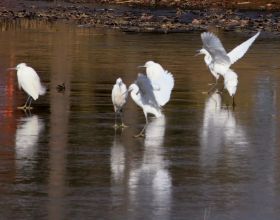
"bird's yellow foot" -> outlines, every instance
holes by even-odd
[[[23,105],[25,106],[21,106],[17,107],[17,109],[26,110],[27,108],[27,106]]]
[[[119,126],[122,128],[129,127],[123,123]]]
[[[119,125],[115,124],[114,123],[113,128],[115,128],[115,129],[119,127]]]
[[[135,138],[144,137],[146,136],[142,133],[137,134],[139,135],[134,135]]]
[[[17,107],[17,109],[25,110],[29,110],[33,109],[33,107],[24,105],[24,106]]]

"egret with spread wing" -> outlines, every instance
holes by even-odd
[[[137,79],[134,83],[129,86],[128,92],[131,92],[131,97],[136,104],[140,107],[141,107],[144,113],[146,121],[146,123],[144,127],[139,134],[134,137],[137,137],[144,136],[144,132],[148,123],[147,113],[153,114],[156,118],[158,118],[162,116],[161,108],[158,102],[157,101],[153,91],[154,91],[152,84],[150,80],[147,76],[142,74],[138,74],[138,78]]]
[[[145,67],[147,76],[151,83],[153,90],[154,95],[158,105],[163,106],[170,100],[171,93],[174,86],[174,79],[172,74],[166,70],[159,64],[152,61],[147,61],[143,67]]]
[[[114,107],[115,115],[115,127],[118,127],[117,122],[117,114],[120,114],[120,116],[122,124],[119,126],[124,127],[125,127],[125,124],[123,123],[123,119],[122,115],[123,107],[126,103],[128,94],[126,85],[124,84],[121,78],[116,79],[116,83],[113,87],[112,92],[112,102]]]
[[[9,68],[12,70],[17,70],[17,76],[19,89],[23,89],[28,95],[27,101],[26,102],[24,106],[19,107],[17,108],[25,110],[28,109],[32,109],[31,105],[32,99],[37,100],[39,96],[40,95],[44,95],[46,92],[46,88],[41,84],[39,76],[33,68],[28,66],[24,63],[20,63],[14,68]]]
[[[203,43],[203,47],[199,52],[198,54],[204,54],[204,60],[210,71],[217,81],[214,83],[214,87],[216,85],[220,75],[224,76],[227,72],[232,64],[233,64],[238,60],[243,57],[249,48],[256,39],[260,34],[260,31],[246,41],[241,44],[228,53],[227,53],[218,37],[214,34],[209,32],[205,32],[201,34],[201,38]]]

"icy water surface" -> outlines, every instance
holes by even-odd
[[[0,37],[0,191],[1,195],[0,204],[1,219],[193,219],[280,219],[280,163],[279,126],[280,40],[259,38],[243,59],[232,67],[240,75],[235,110],[227,106],[232,102],[227,93],[207,95],[203,94],[209,87],[208,83],[213,81],[201,57],[194,57],[195,51],[201,47],[199,33],[161,35],[157,34],[127,34],[109,30],[80,28],[73,25],[23,21],[1,25]],[[113,130],[114,116],[111,100],[111,89],[117,77],[122,77],[127,84],[132,83],[141,69],[136,68],[148,60],[153,60],[160,63],[174,74],[175,86],[171,100],[164,108],[164,117],[157,119],[150,118],[145,139],[137,139],[132,136],[141,130],[145,121],[142,111],[130,100],[125,109],[125,123],[130,126],[122,130]],[[34,67],[49,90],[47,94],[35,102],[32,112],[23,112],[15,108],[25,102],[26,94],[17,88],[16,74],[5,70],[21,62],[25,62]],[[241,34],[219,32],[226,48],[230,49],[248,38]],[[63,93],[56,92],[56,85],[64,82],[67,90]]]

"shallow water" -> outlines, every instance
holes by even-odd
[[[161,35],[155,34],[129,34],[101,29],[87,29],[65,24],[52,24],[41,22],[22,21],[13,23],[1,24],[0,45],[0,184],[0,212],[3,219],[193,219],[278,219],[280,212],[280,165],[278,100],[280,73],[280,40],[259,38],[243,59],[232,67],[240,76],[234,112],[230,106],[231,100],[227,93],[209,95],[202,94],[213,80],[201,57],[194,57],[195,50],[201,47],[199,33]],[[175,86],[171,100],[164,108],[164,117],[157,119],[150,118],[145,139],[136,139],[132,136],[141,130],[145,121],[142,111],[130,100],[125,109],[125,123],[130,126],[122,130],[113,130],[114,115],[110,97],[112,87],[117,77],[122,77],[127,84],[132,83],[141,69],[135,68],[150,59],[160,63],[175,75]],[[16,73],[4,71],[20,62],[25,62],[35,68],[50,91],[33,103],[35,109],[30,112],[23,112],[15,108],[25,102],[26,95],[17,88]],[[248,38],[240,33],[218,33],[227,48],[231,48]],[[66,86],[65,93],[57,93],[55,86],[64,82]]]

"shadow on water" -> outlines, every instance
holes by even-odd
[[[279,215],[279,135],[278,98],[280,77],[279,72],[280,41],[276,39],[259,38],[243,59],[234,65],[234,69],[239,75],[239,83],[236,98],[236,107],[234,111],[226,106],[231,100],[227,93],[206,96],[201,93],[208,89],[208,83],[213,80],[201,57],[194,57],[195,51],[201,47],[199,33],[163,35],[143,34],[128,34],[102,29],[80,28],[72,25],[21,20],[10,23],[1,23],[0,48],[0,189],[1,196],[0,205],[1,217],[5,219],[18,218],[77,219],[184,219],[188,217],[192,219],[277,219]],[[145,139],[132,138],[144,125],[145,121],[142,111],[131,100],[126,104],[124,121],[129,127],[122,130],[113,131],[114,115],[110,94],[117,77],[122,77],[126,84],[132,83],[140,70],[135,68],[151,59],[158,62],[175,75],[175,86],[171,100],[164,108],[164,117],[156,119],[150,117]],[[6,72],[6,68],[21,62],[25,62],[36,69],[49,92],[34,102],[34,108],[28,115],[16,108],[25,102],[27,96],[17,88],[16,73]],[[245,40],[244,36],[231,33],[217,32],[226,48],[231,48]],[[56,86],[64,82],[66,87],[64,93],[57,93]]]

